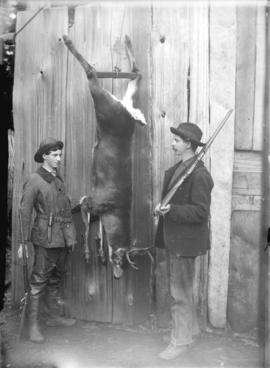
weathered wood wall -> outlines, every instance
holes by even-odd
[[[95,114],[86,78],[81,67],[71,54],[68,54],[61,37],[69,33],[79,51],[99,70],[111,70],[116,67],[129,71],[130,67],[124,46],[124,37],[127,33],[132,40],[137,62],[143,76],[140,86],[140,96],[137,102],[148,119],[148,54],[142,50],[149,50],[150,32],[147,37],[144,29],[150,29],[150,14],[146,7],[127,8],[124,4],[117,6],[105,4],[102,5],[77,7],[73,26],[68,29],[68,11],[67,7],[46,9],[28,26],[27,31],[17,38],[17,54],[14,99],[16,169],[13,226],[14,261],[13,276],[15,281],[13,291],[14,299],[18,300],[22,292],[21,269],[16,260],[16,246],[19,240],[17,212],[22,191],[22,184],[31,172],[36,169],[33,159],[34,152],[42,139],[46,136],[54,136],[65,141],[64,161],[61,170],[72,198],[73,205],[77,204],[81,196],[89,192],[91,185],[91,172],[92,152],[95,140]],[[150,269],[149,260],[141,257],[136,258],[140,271],[127,270],[124,278],[116,282],[112,277],[110,267],[100,265],[96,257],[92,265],[84,264],[82,244],[83,230],[80,217],[74,216],[78,230],[78,247],[71,258],[65,291],[69,312],[79,318],[111,322],[133,322],[133,317],[137,320],[145,319],[149,312],[149,299]],[[135,133],[133,148],[133,196],[132,239],[139,248],[151,245],[152,234],[151,205],[151,183],[149,149],[150,129],[138,126]],[[118,97],[122,97],[127,85],[127,80],[104,80],[103,85]],[[20,14],[17,26],[19,28],[35,11],[28,11]],[[95,232],[98,226],[94,223],[89,245],[95,255]]]
[[[65,142],[64,163],[61,169],[74,204],[90,190],[92,150],[95,140],[95,114],[85,75],[80,65],[65,48],[61,36],[68,33],[79,51],[100,71],[119,67],[123,70],[129,70],[123,42],[125,33],[130,36],[142,77],[137,104],[146,116],[148,127],[136,127],[133,145],[133,185],[132,238],[142,247],[152,244],[155,228],[151,209],[159,202],[164,170],[176,162],[170,146],[172,137],[169,128],[187,120],[196,122],[204,132],[203,141],[207,140],[229,108],[235,109],[236,122],[233,114],[204,160],[215,182],[212,198],[211,217],[211,253],[197,261],[194,293],[203,327],[206,323],[207,313],[212,326],[225,327],[227,320],[227,306],[231,317],[239,313],[234,307],[237,296],[231,289],[241,270],[235,270],[232,260],[242,255],[230,241],[231,229],[245,229],[247,221],[231,219],[239,193],[235,188],[239,187],[237,168],[245,166],[251,156],[234,155],[234,143],[237,150],[260,150],[262,125],[263,68],[258,58],[254,59],[254,53],[263,58],[262,42],[265,29],[263,23],[257,21],[257,8],[239,10],[234,6],[212,6],[207,3],[192,5],[179,2],[165,3],[158,1],[142,3],[108,3],[104,1],[76,7],[73,20],[66,6],[49,8],[41,12],[17,38],[14,94],[15,162],[13,209],[13,300],[18,301],[22,294],[21,269],[17,263],[16,250],[19,239],[17,211],[24,181],[36,167],[33,161],[33,155],[41,139],[47,135],[57,136]],[[146,257],[136,257],[140,271],[129,270],[123,279],[116,282],[112,277],[110,267],[101,266],[96,258],[91,266],[84,263],[82,245],[83,229],[80,216],[75,215],[79,245],[69,261],[69,270],[65,290],[69,313],[83,319],[134,323],[147,319],[150,312],[150,263]],[[159,326],[166,326],[169,320],[165,260],[163,251],[158,251],[156,273],[156,309]],[[102,84],[119,98],[123,95],[128,81],[104,79]],[[34,13],[30,10],[19,14],[17,28],[21,26]],[[92,224],[89,244],[95,254],[95,236],[96,224]],[[256,38],[245,23],[247,19],[257,29]],[[251,175],[249,180],[259,189],[258,176]],[[250,253],[259,271],[259,260]],[[251,89],[242,87],[246,79]],[[247,41],[247,31],[253,35]],[[241,283],[247,290],[250,285]],[[263,10],[258,11],[263,19]],[[246,109],[246,101],[251,101]],[[252,129],[249,123],[252,116]],[[240,259],[241,266],[246,263]]]
[[[77,7],[74,20],[74,24],[69,33],[77,48],[99,71],[109,71],[116,67],[129,72],[130,68],[124,45],[124,37],[127,33],[132,40],[137,62],[143,76],[140,86],[140,96],[145,96],[137,101],[147,117],[148,103],[147,104],[148,89],[147,79],[148,73],[148,54],[141,51],[149,49],[149,36],[145,37],[144,29],[149,29],[149,13],[146,8],[132,8],[122,5],[117,6],[109,5],[93,7],[89,6]],[[149,287],[147,283],[149,279],[149,262],[138,259],[140,272],[127,271],[124,278],[118,281],[113,280],[110,267],[100,266],[97,261],[93,266],[84,264],[82,259],[78,280],[72,280],[72,272],[66,289],[70,293],[71,311],[76,309],[76,313],[80,318],[114,322],[125,321],[132,322],[133,315],[147,315],[149,307]],[[81,179],[79,184],[73,175],[69,175],[67,183],[74,201],[78,203],[80,195],[89,192],[91,184],[91,169],[92,151],[95,139],[95,115],[93,105],[84,71],[72,55],[68,55],[68,78],[67,85],[68,101],[67,126],[71,128],[67,140],[67,146],[72,148],[68,153],[67,161],[72,162],[72,157],[77,157],[68,169],[77,177]],[[151,241],[151,226],[150,205],[151,189],[149,172],[150,168],[149,149],[149,127],[145,128],[137,126],[134,139],[133,152],[133,206],[132,239],[137,242],[137,246],[148,246]],[[103,86],[119,98],[123,97],[128,81],[114,80],[103,80]],[[73,297],[72,289],[82,290],[77,299]],[[95,254],[95,241],[93,236],[90,246]],[[92,233],[96,231],[96,225],[92,225]],[[82,308],[86,300],[87,306]],[[138,311],[144,306],[144,311]],[[134,23],[134,19],[141,20]],[[82,150],[83,146],[88,151]],[[90,138],[89,142],[86,137]]]
[[[153,103],[153,125],[154,191],[153,196],[155,204],[159,200],[164,168],[168,168],[174,161],[173,153],[170,148],[172,138],[169,127],[187,120],[196,122],[202,129],[204,133],[203,140],[207,141],[210,133],[214,130],[229,108],[234,108],[235,54],[235,7],[222,8],[218,7],[209,8],[205,5],[193,7],[176,5],[168,7],[155,3],[153,7],[153,28],[156,41],[153,45],[153,89],[155,93]],[[233,117],[231,117],[224,130],[217,139],[205,161],[214,178],[215,186],[212,197],[211,219],[212,247],[210,258],[209,287],[208,283],[208,255],[197,260],[196,275],[194,288],[195,296],[201,316],[201,324],[205,325],[207,304],[209,308],[209,316],[211,323],[217,327],[224,327],[226,320],[228,271],[230,239],[231,196],[234,135]],[[159,263],[157,270],[158,312],[161,321],[168,322],[168,312],[165,271],[166,266],[164,253],[160,250],[158,255]],[[220,161],[225,169],[220,170]],[[220,208],[224,211],[220,217]],[[179,31],[175,31],[177,24]],[[207,302],[207,292],[209,297]]]
[[[228,321],[235,331],[244,332],[257,329],[262,330],[264,323],[264,280],[263,265],[264,257],[262,231],[264,226],[263,211],[263,156],[264,152],[263,139],[265,92],[266,46],[266,12],[264,7],[243,7],[237,9],[237,54],[236,87],[235,154],[233,174],[232,213],[231,250],[230,256],[228,302]]]
[[[67,31],[68,21],[67,12],[57,8],[52,11],[48,9],[43,11],[39,16],[33,20],[30,27],[26,27],[23,33],[20,33],[16,39],[15,82],[13,97],[13,107],[15,138],[15,156],[12,223],[13,235],[12,243],[13,247],[13,293],[15,300],[19,299],[23,291],[21,266],[18,262],[17,255],[18,244],[21,239],[18,217],[18,209],[22,191],[22,186],[27,178],[37,167],[33,160],[33,156],[41,140],[46,136],[57,136],[65,142],[66,118],[66,107],[64,102],[66,98],[66,82],[65,78],[67,65],[66,61],[67,53],[63,43],[59,39],[63,32]],[[18,30],[35,12],[28,11],[19,14],[17,24]],[[65,165],[63,165],[61,174],[65,175]]]
[[[269,76],[270,68],[269,70],[270,62],[270,21],[268,15],[266,22],[267,26],[266,27],[266,56],[265,85],[266,87],[264,112],[263,137],[263,146],[265,154],[264,156],[263,165],[265,173],[263,183],[265,199],[265,206],[263,210],[264,214],[264,227],[263,238],[265,244],[265,236],[267,240],[266,246],[268,243],[268,232],[270,228],[270,157],[270,80]],[[269,246],[267,251],[265,251],[265,256],[263,262],[265,273],[264,293],[265,297],[264,303],[265,309],[265,323],[263,333],[265,350],[264,355],[264,361],[266,367],[270,365],[270,307],[270,259]],[[267,11],[269,15],[269,7]]]

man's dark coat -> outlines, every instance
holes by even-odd
[[[196,256],[205,254],[210,247],[208,221],[210,212],[211,192],[214,184],[211,175],[205,167],[202,161],[199,161],[195,169],[176,192],[170,201],[171,207],[170,211],[163,216],[160,216],[154,245],[161,248],[165,247],[173,254],[180,256]],[[170,181],[176,169],[182,163],[180,162],[165,172],[162,195],[162,199],[167,194]]]

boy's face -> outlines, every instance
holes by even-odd
[[[177,156],[181,156],[190,146],[190,142],[184,141],[180,136],[174,135],[173,140],[171,145],[173,150]]]
[[[53,151],[52,151],[48,154],[43,154],[44,164],[46,164],[49,168],[53,169],[57,169],[58,168],[60,161],[61,163],[62,150],[58,149]]]

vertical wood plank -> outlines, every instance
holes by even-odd
[[[147,126],[136,125],[133,145],[132,172],[133,191],[132,212],[132,238],[135,243],[135,247],[148,247],[152,246],[153,237],[152,198],[152,169],[151,130],[152,121],[151,116],[150,91],[150,80],[151,76],[150,63],[151,41],[151,8],[149,3],[132,5],[132,12],[131,23],[132,31],[131,35],[136,61],[142,77],[139,87],[136,103],[136,107],[140,108],[144,114],[147,122]],[[131,270],[133,275],[132,280],[132,296],[134,301],[132,311],[133,324],[144,323],[148,317],[150,312],[151,294],[151,266],[148,255],[134,257],[134,259],[140,270]]]
[[[13,110],[15,134],[15,156],[13,202],[13,217],[12,221],[13,235],[12,239],[13,259],[13,265],[12,276],[14,281],[12,295],[14,302],[18,301],[21,296],[23,289],[21,281],[21,268],[17,261],[17,253],[18,243],[21,238],[19,234],[18,209],[21,196],[23,183],[37,167],[33,157],[41,140],[48,136],[53,136],[65,141],[65,102],[66,49],[59,38],[67,29],[67,12],[64,8],[43,10],[18,36],[16,40],[16,53],[13,98]],[[17,29],[21,27],[35,12],[27,11],[18,14]],[[61,169],[61,174],[65,175],[64,164]]]
[[[76,8],[74,27],[70,31],[70,36],[76,47],[89,62],[99,71],[110,71],[116,67],[124,71],[129,71],[130,67],[125,48],[124,41],[125,34],[130,35],[138,65],[141,69],[143,77],[139,90],[138,106],[147,109],[147,80],[145,76],[148,69],[147,62],[147,55],[141,49],[142,44],[141,40],[145,30],[139,25],[148,23],[151,16],[144,12],[144,8],[127,6],[123,3],[115,4],[104,3],[96,4]],[[70,275],[66,289],[71,288],[78,297],[74,298],[73,292],[69,293],[71,310],[84,318],[104,321],[132,323],[135,308],[140,309],[136,319],[146,315],[146,310],[141,314],[140,301],[146,304],[144,296],[136,285],[145,276],[149,278],[149,264],[145,266],[139,277],[134,275],[133,271],[127,270],[119,281],[113,279],[110,265],[101,266],[96,258],[90,267],[81,262],[81,257],[78,253],[72,260],[73,271]],[[95,139],[96,121],[94,108],[84,72],[79,64],[73,57],[69,55],[68,90],[67,138],[72,148],[69,155],[70,168],[69,185],[72,191],[72,197],[78,200],[83,194],[88,193],[91,187],[91,177],[92,151]],[[150,208],[150,201],[146,202],[145,197],[149,198],[150,187],[149,152],[147,148],[149,138],[148,128],[136,127],[133,148],[133,179],[132,238],[138,240],[136,246],[149,246],[151,226],[146,226],[138,237],[138,224],[142,222],[145,226],[149,218]],[[99,82],[120,99],[124,96],[128,81],[107,79]],[[97,227],[92,225],[91,230],[90,248],[96,253],[94,235]],[[77,218],[80,234],[83,235],[83,229],[80,218]],[[145,196],[141,192],[141,183],[143,179],[145,186]],[[136,14],[140,14],[140,22],[135,22]],[[84,178],[78,183],[73,177]],[[92,290],[91,300],[89,300],[89,290]],[[79,236],[80,249],[83,242]],[[150,43],[145,37],[145,44]],[[143,95],[140,91],[143,84]],[[86,292],[84,287],[79,285],[86,285]],[[101,304],[103,308],[98,309]]]
[[[187,120],[187,81],[189,62],[189,55],[188,44],[189,34],[188,7],[174,4],[169,7],[158,3],[153,4],[152,66],[153,70],[152,77],[152,102],[153,130],[152,134],[153,138],[153,198],[155,205],[160,201],[160,197],[164,171],[166,169],[174,163],[176,159],[171,148],[172,135],[170,131],[170,126],[177,126],[179,122]],[[178,32],[174,31],[178,28]]]
[[[265,94],[265,82],[266,74],[265,76],[266,64],[266,10],[264,6],[257,6],[256,39],[256,52],[255,79],[254,114],[253,137],[253,150],[263,150],[263,124],[264,116]]]
[[[208,292],[209,320],[214,327],[225,327],[226,323],[226,316],[229,262],[230,238],[231,205],[232,187],[232,178],[234,154],[234,120],[233,113],[211,147],[211,171],[215,185],[212,193],[211,216],[211,245],[209,271],[209,285]],[[213,132],[217,125],[223,118],[228,110],[235,107],[235,66],[236,58],[235,54],[236,46],[236,20],[235,7],[210,6],[210,13],[210,124],[211,132]],[[222,215],[220,210],[222,207]]]
[[[263,142],[264,148],[263,164],[265,172],[264,181],[264,194],[266,199],[265,203],[264,212],[264,226],[265,224],[264,233],[265,238],[264,240],[267,244],[268,240],[267,237],[270,226],[270,153],[270,29],[269,8],[267,8],[266,35],[266,80],[265,107],[264,114],[265,112],[265,117],[263,129],[264,133],[264,138]],[[270,252],[268,246],[267,252],[264,263],[264,274],[265,282],[264,284],[265,300],[264,308],[265,312],[265,318],[264,335],[265,339],[264,344],[264,364],[267,368],[270,364]]]
[[[198,124],[203,132],[202,142],[206,142],[209,137],[209,50],[209,24],[208,22],[209,8],[207,4],[198,5],[190,8],[190,36],[189,40],[190,54],[190,96],[189,121]],[[194,299],[197,306],[200,324],[202,329],[206,326],[207,314],[208,258],[208,254],[196,259],[195,268],[194,295]],[[210,170],[210,156],[208,152],[204,159],[206,167]]]
[[[83,69],[73,55],[69,54],[68,59],[67,90],[67,139],[70,145],[68,160],[69,168],[68,185],[71,190],[73,203],[77,204],[82,196],[90,193],[92,182],[92,166],[93,152],[96,135],[96,119],[94,106],[89,89],[87,78]],[[70,312],[82,319],[89,320],[96,320],[104,322],[111,322],[112,312],[111,270],[101,264],[97,258],[95,236],[99,225],[95,224],[90,226],[89,247],[92,252],[92,264],[86,264],[84,259],[83,250],[84,228],[79,213],[76,217],[76,223],[78,234],[78,249],[71,261],[72,270],[67,280],[66,287],[66,293],[69,299]],[[76,8],[73,28],[69,30],[69,35],[78,50],[90,64],[94,64],[98,71],[103,69],[101,63],[104,56],[100,53],[104,46],[101,29],[100,18],[106,20],[99,6],[82,6]]]
[[[126,33],[131,39],[131,43],[133,40],[132,27],[132,7],[127,6],[121,2],[117,4],[109,3],[105,5],[103,2],[102,6],[106,12],[108,27],[106,35],[108,38],[109,46],[108,50],[109,54],[108,62],[110,63],[104,67],[108,70],[112,70],[118,68],[121,70],[130,71],[130,67],[124,43]],[[134,297],[132,287],[133,272],[128,268],[125,271],[122,278],[118,280],[112,278],[112,322],[117,323],[131,323],[134,301]],[[114,95],[120,99],[122,99],[127,88],[128,80],[110,80],[106,81],[107,87]],[[133,186],[133,196],[134,194],[134,184]],[[131,222],[130,224],[130,232],[131,230]]]
[[[253,146],[253,135],[254,113],[255,74],[256,56],[256,16],[257,8],[249,6],[239,6],[237,9],[237,49],[236,86],[236,95],[237,103],[235,113],[235,149],[251,150]]]
[[[152,47],[152,58],[151,62],[152,76],[152,114],[153,124],[152,128],[153,156],[153,201],[154,207],[160,200],[164,170],[168,169],[176,161],[171,148],[172,135],[170,131],[170,126],[177,126],[180,121],[186,121],[188,113],[187,98],[188,100],[187,85],[189,62],[189,7],[185,5],[174,3],[167,7],[165,4],[153,2]],[[156,290],[158,324],[162,325],[166,324],[168,311],[167,306],[167,292],[164,290],[168,290],[165,257],[165,253],[161,250],[157,250],[156,283],[158,286]]]

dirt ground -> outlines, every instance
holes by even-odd
[[[47,340],[42,344],[37,344],[24,340],[19,343],[17,336],[19,320],[18,312],[5,307],[5,310],[0,313],[2,344],[2,364],[0,368],[80,368],[101,367],[124,367],[128,368],[157,367],[244,367],[256,368],[264,366],[263,353],[263,347],[260,347],[255,337],[235,334],[230,331],[209,330],[198,336],[188,351],[173,361],[167,362],[160,359],[157,355],[166,345],[162,337],[169,331],[160,330],[152,331],[143,326],[127,327],[83,321],[77,321],[76,325],[68,328],[60,327],[42,327]]]

